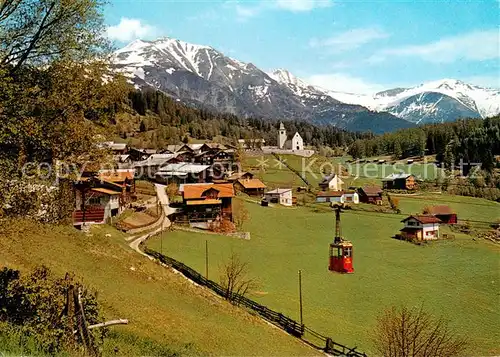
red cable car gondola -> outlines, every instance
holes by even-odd
[[[332,208],[334,208],[336,216],[336,230],[335,235],[334,242],[330,244],[329,251],[329,270],[341,273],[354,273],[353,264],[353,247],[351,242],[344,239],[341,235],[340,215],[341,209],[341,205],[336,205]]]

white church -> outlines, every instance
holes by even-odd
[[[283,123],[281,121],[278,134],[278,148],[282,150],[302,151],[304,150],[304,146],[303,139],[297,131],[293,136],[288,137]]]

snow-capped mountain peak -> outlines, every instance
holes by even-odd
[[[166,37],[152,41],[136,40],[114,53],[114,68],[124,74],[138,88],[147,86],[157,88],[187,103],[245,116],[253,116],[271,118],[297,118],[335,125],[355,130],[372,130],[378,132],[386,131],[388,126],[400,128],[410,125],[407,121],[418,123],[455,120],[460,117],[483,117],[500,113],[500,94],[498,90],[482,88],[453,79],[446,79],[425,83],[412,88],[396,88],[370,95],[335,92],[313,86],[284,69],[278,69],[269,74],[264,72],[251,63],[246,63],[227,56],[212,47],[188,43],[174,38]]]
[[[499,89],[484,88],[466,83],[460,80],[447,78],[439,80],[426,82],[411,88],[396,88],[380,92],[373,95],[358,95],[335,92],[329,92],[334,98],[347,103],[363,105],[373,110],[380,111],[387,111],[401,118],[418,123],[435,122],[454,120],[460,117],[487,117],[500,113],[500,93]]]

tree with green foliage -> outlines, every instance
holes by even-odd
[[[26,162],[46,162],[53,163],[57,160],[77,162],[102,160],[106,155],[96,143],[105,137],[107,124],[114,117],[116,104],[124,100],[128,89],[124,80],[109,69],[109,46],[104,34],[102,11],[103,3],[95,0],[68,0],[62,1],[40,0],[5,0],[0,5],[0,81],[0,146],[3,166],[8,165],[10,169],[18,172]]]

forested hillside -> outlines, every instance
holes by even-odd
[[[302,121],[290,121],[283,118],[278,118],[274,121],[258,118],[240,118],[232,114],[218,113],[206,110],[195,109],[171,98],[159,91],[144,90],[129,92],[127,101],[120,106],[113,124],[114,133],[126,141],[136,146],[160,148],[167,144],[177,143],[189,137],[200,139],[210,139],[223,137],[234,142],[238,139],[265,138],[267,145],[276,145],[277,133],[280,119],[285,123],[288,133],[292,134],[298,131],[305,140],[306,145],[310,145],[318,148],[322,146],[335,147],[346,147],[358,139],[365,139],[372,138],[374,134],[366,133],[353,133],[331,126],[318,126]]]
[[[437,160],[442,161],[448,166],[452,164],[459,164],[460,160],[467,163],[482,163],[482,168],[490,171],[494,166],[494,155],[500,155],[500,115],[485,119],[464,119],[451,123],[426,125],[416,128],[407,129],[366,139],[357,140],[351,147],[350,152],[356,158],[387,154],[392,155],[396,158],[403,158],[418,155],[437,155]]]

